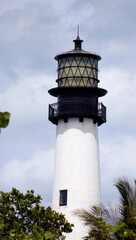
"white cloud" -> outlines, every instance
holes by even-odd
[[[21,37],[26,38],[30,37],[30,35],[35,33],[36,34],[34,31],[38,30],[42,27],[44,22],[46,27],[48,26],[46,22],[51,23],[55,16],[54,11],[52,6],[49,2],[45,2],[45,4],[43,4],[36,2],[29,2],[21,9],[15,9],[4,12],[0,17],[0,40],[7,42],[11,42],[19,40]],[[35,28],[39,26],[39,28]]]
[[[108,92],[108,93],[104,100],[105,104],[107,107],[108,116],[108,120],[111,124],[115,124],[119,126],[123,124],[127,124],[130,128],[131,130],[131,127],[134,127],[134,120],[136,117],[136,112],[133,110],[136,106],[135,100],[136,98],[136,72],[135,74],[125,70],[126,69],[112,68],[110,69],[103,69],[101,72],[101,82],[100,86],[102,86],[109,91]]]
[[[117,191],[113,185],[116,179],[120,178],[118,177],[126,176],[127,178],[132,180],[136,178],[135,172],[136,166],[136,138],[130,135],[121,137],[119,133],[116,138],[112,139],[112,134],[110,137],[110,141],[109,141],[105,139],[101,144],[101,152],[100,150],[101,156],[101,176],[102,180],[103,200],[106,201],[113,200],[117,199]]]
[[[125,176],[131,179],[135,179],[136,159],[135,161],[136,151],[136,135],[135,137],[136,128],[135,121],[136,117],[136,113],[134,109],[136,108],[136,73],[118,67],[113,67],[109,69],[106,68],[102,70],[100,76],[101,82],[100,86],[108,90],[107,96],[102,99],[107,108],[107,121],[106,125],[101,127],[100,134],[100,151],[101,167],[102,189],[103,201],[117,201],[118,194],[116,189],[113,185],[116,179],[119,177]]]
[[[0,14],[1,14],[6,11],[16,9],[14,8],[18,9],[22,8],[22,6],[26,3],[30,1],[28,0],[19,1],[17,0],[12,0],[12,2],[8,0],[5,0],[0,2],[0,8],[1,6],[0,10]],[[32,1],[34,0],[30,0]]]
[[[33,157],[24,161],[23,161],[19,159],[15,159],[15,158],[9,161],[2,167],[0,171],[1,181],[1,190],[7,191],[11,191],[12,187],[16,187],[18,189],[23,192],[27,190],[34,189],[37,194],[41,194],[42,196],[46,198],[44,200],[46,204],[51,200],[52,182],[53,178],[53,174],[54,150],[50,150],[46,151],[42,150],[37,152],[32,156]],[[46,195],[48,197],[45,197],[45,193]]]
[[[47,74],[51,73],[52,69],[51,65],[54,63],[53,58],[56,52],[54,49],[57,46],[53,43],[54,37],[53,39],[56,24],[58,23],[59,17],[57,16],[53,7],[48,1],[43,4],[37,2],[30,2],[21,9],[14,9],[3,13],[0,17],[0,50],[1,54],[0,59],[0,70],[7,79],[8,75],[8,82],[18,80],[18,75],[16,75],[16,68],[24,69],[28,72],[31,71],[35,72],[36,70],[40,74],[46,71]],[[1,81],[2,85],[4,85],[4,77]],[[58,38],[56,38],[56,44],[59,42]],[[55,66],[54,71],[55,73]]]
[[[9,87],[6,92],[1,93],[0,95],[0,99],[1,111],[7,109],[6,110],[11,112],[12,116],[11,121],[15,121],[16,125],[21,122],[21,123],[30,122],[37,121],[41,119],[46,118],[45,113],[47,114],[48,105],[51,97],[48,93],[48,90],[54,82],[54,77],[50,76],[42,75],[43,74],[27,75],[23,74],[23,71],[18,74],[21,78],[16,82],[9,86]]]
[[[68,29],[73,28],[73,24],[74,22],[75,32],[75,37],[76,35],[76,27],[78,24],[82,26],[84,26],[84,24],[86,24],[93,15],[94,13],[94,9],[93,5],[89,3],[85,4],[82,4],[82,7],[81,4],[77,4],[77,2],[72,2],[72,4],[71,5],[69,4],[68,8],[65,8],[65,12],[64,10],[61,14],[61,23],[66,25]],[[74,5],[74,7],[70,6],[72,5]]]

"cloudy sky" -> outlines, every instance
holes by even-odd
[[[102,125],[99,129],[100,161],[101,165],[101,175],[102,195],[103,201],[118,201],[118,194],[113,184],[117,177],[126,176],[132,180],[136,177],[136,69],[136,62],[135,58],[136,50],[136,0],[69,0],[65,1],[61,0],[0,0],[0,84],[0,111],[9,111],[11,114],[11,120],[8,128],[2,130],[0,137],[0,189],[4,191],[10,191],[13,186],[24,192],[28,189],[34,189],[36,193],[40,193],[46,206],[51,204],[55,142],[55,126],[48,121],[48,104],[57,101],[48,95],[48,89],[55,86],[57,62],[54,60],[54,56],[61,52],[73,49],[73,40],[76,36],[76,25],[80,24],[80,36],[84,41],[82,49],[98,53],[103,58],[99,63],[99,71],[100,86],[108,90],[108,94],[102,100],[107,107],[107,123]]]

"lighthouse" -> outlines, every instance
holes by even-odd
[[[87,235],[87,230],[79,218],[73,214],[74,210],[79,209],[87,209],[91,205],[95,205],[101,201],[100,180],[99,157],[98,130],[98,126],[100,126],[106,122],[106,108],[99,100],[99,98],[104,96],[108,92],[104,89],[98,87],[99,82],[98,77],[98,62],[102,58],[95,53],[86,51],[82,49],[82,44],[83,40],[81,40],[78,32],[77,37],[74,41],[74,49],[70,51],[64,52],[55,56],[55,60],[58,62],[58,66],[57,73],[58,71],[57,87],[50,89],[49,94],[57,98],[55,103],[49,105],[49,120],[56,125],[56,145],[55,158],[54,181],[53,191],[52,208],[58,212],[65,214],[65,215],[69,222],[74,224],[73,232],[66,235],[66,240],[80,240]]]

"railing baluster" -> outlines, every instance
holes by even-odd
[[[106,108],[102,103],[98,103],[98,108],[96,109],[94,105],[90,102],[85,101],[81,101],[79,102],[62,102],[54,103],[49,105],[49,115],[50,121],[52,118],[52,120],[56,118],[57,119],[59,119],[60,116],[63,117],[75,116],[80,117],[82,116],[87,117],[94,119],[95,119],[96,122],[106,122]]]

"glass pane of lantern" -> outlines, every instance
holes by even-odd
[[[76,78],[75,80],[76,84],[76,86],[80,86],[80,83],[81,79],[80,78]]]
[[[85,86],[86,86],[88,78],[83,78],[84,87]]]
[[[61,67],[61,59],[59,59],[58,63],[58,67]]]
[[[62,69],[63,73],[62,71],[62,76],[63,78],[67,76],[66,75],[65,68]]]
[[[95,59],[94,58],[90,58],[90,63],[91,67],[93,67],[94,69],[95,65]]]
[[[86,86],[90,86],[88,87],[92,86],[91,81],[91,79],[88,79],[86,82]]]
[[[63,78],[60,82],[60,86],[63,86],[64,82],[63,84]]]
[[[70,77],[74,76],[73,75],[71,68],[69,68],[69,71],[67,76]]]
[[[98,71],[96,69],[96,79],[98,79]]]
[[[93,86],[95,86],[94,81],[95,80],[91,78],[90,81],[91,82],[91,86],[95,87]]]
[[[88,78],[89,77],[91,76],[91,73],[92,69],[90,68],[86,68]]]
[[[73,57],[69,57],[68,60],[69,58],[69,64],[70,66],[74,64],[72,64],[73,62]]]
[[[88,57],[84,57],[84,62],[85,66],[90,66],[90,62]]]
[[[81,58],[82,57],[75,57],[77,65],[78,66],[79,66]]]
[[[64,67],[65,65],[65,60],[67,59],[63,58],[61,60],[61,66],[59,67]]]
[[[68,58],[66,58],[65,65],[65,67],[69,66],[69,62]]]
[[[93,58],[91,60],[91,65],[93,68],[97,68],[97,60]]]
[[[81,76],[79,69],[78,67],[75,74],[77,76]]]
[[[91,80],[89,78],[86,83],[86,86],[91,86]]]
[[[73,73],[73,75],[75,75],[77,68],[78,67],[71,67],[71,69]]]
[[[79,68],[80,70],[81,75],[83,75],[83,73],[85,69],[85,67],[81,67]]]
[[[96,79],[96,70],[94,69],[92,69],[94,79],[95,77]]]
[[[69,79],[66,78],[65,81],[64,85],[65,87],[69,87],[70,85]]]
[[[87,69],[84,69],[83,77],[84,75],[84,77],[88,77],[88,74]]]
[[[95,87],[97,87],[97,80],[96,79],[92,79],[92,85]]]
[[[58,78],[61,78],[62,76],[63,69],[60,69],[58,72]]]
[[[92,65],[95,69],[96,65],[96,63],[95,65],[96,61],[97,60],[93,59],[93,65]]]
[[[98,69],[98,62],[99,61],[95,60],[95,68]]]
[[[93,78],[94,78],[92,68],[90,72],[90,77]]]
[[[68,85],[71,86],[72,86],[73,78],[68,78]]]
[[[77,66],[77,63],[75,57],[73,57],[72,60],[72,64],[70,65],[74,66]]]
[[[94,62],[94,66],[93,64],[94,68],[98,69],[97,68],[97,66],[98,62],[95,58]]]
[[[69,68],[68,67],[66,68],[65,69],[66,76],[68,76]]]
[[[59,86],[63,87],[64,83],[63,78],[60,82],[59,80]]]
[[[73,86],[75,87],[77,84],[76,85],[76,80],[74,79],[73,78],[72,85]]]
[[[93,65],[94,59],[92,58],[90,58],[91,67],[93,67]]]
[[[84,80],[82,78],[80,82],[80,87],[84,86]]]
[[[59,88],[62,84],[62,80],[59,80],[58,83]]]
[[[85,66],[84,59],[82,56],[80,59],[79,66]]]

